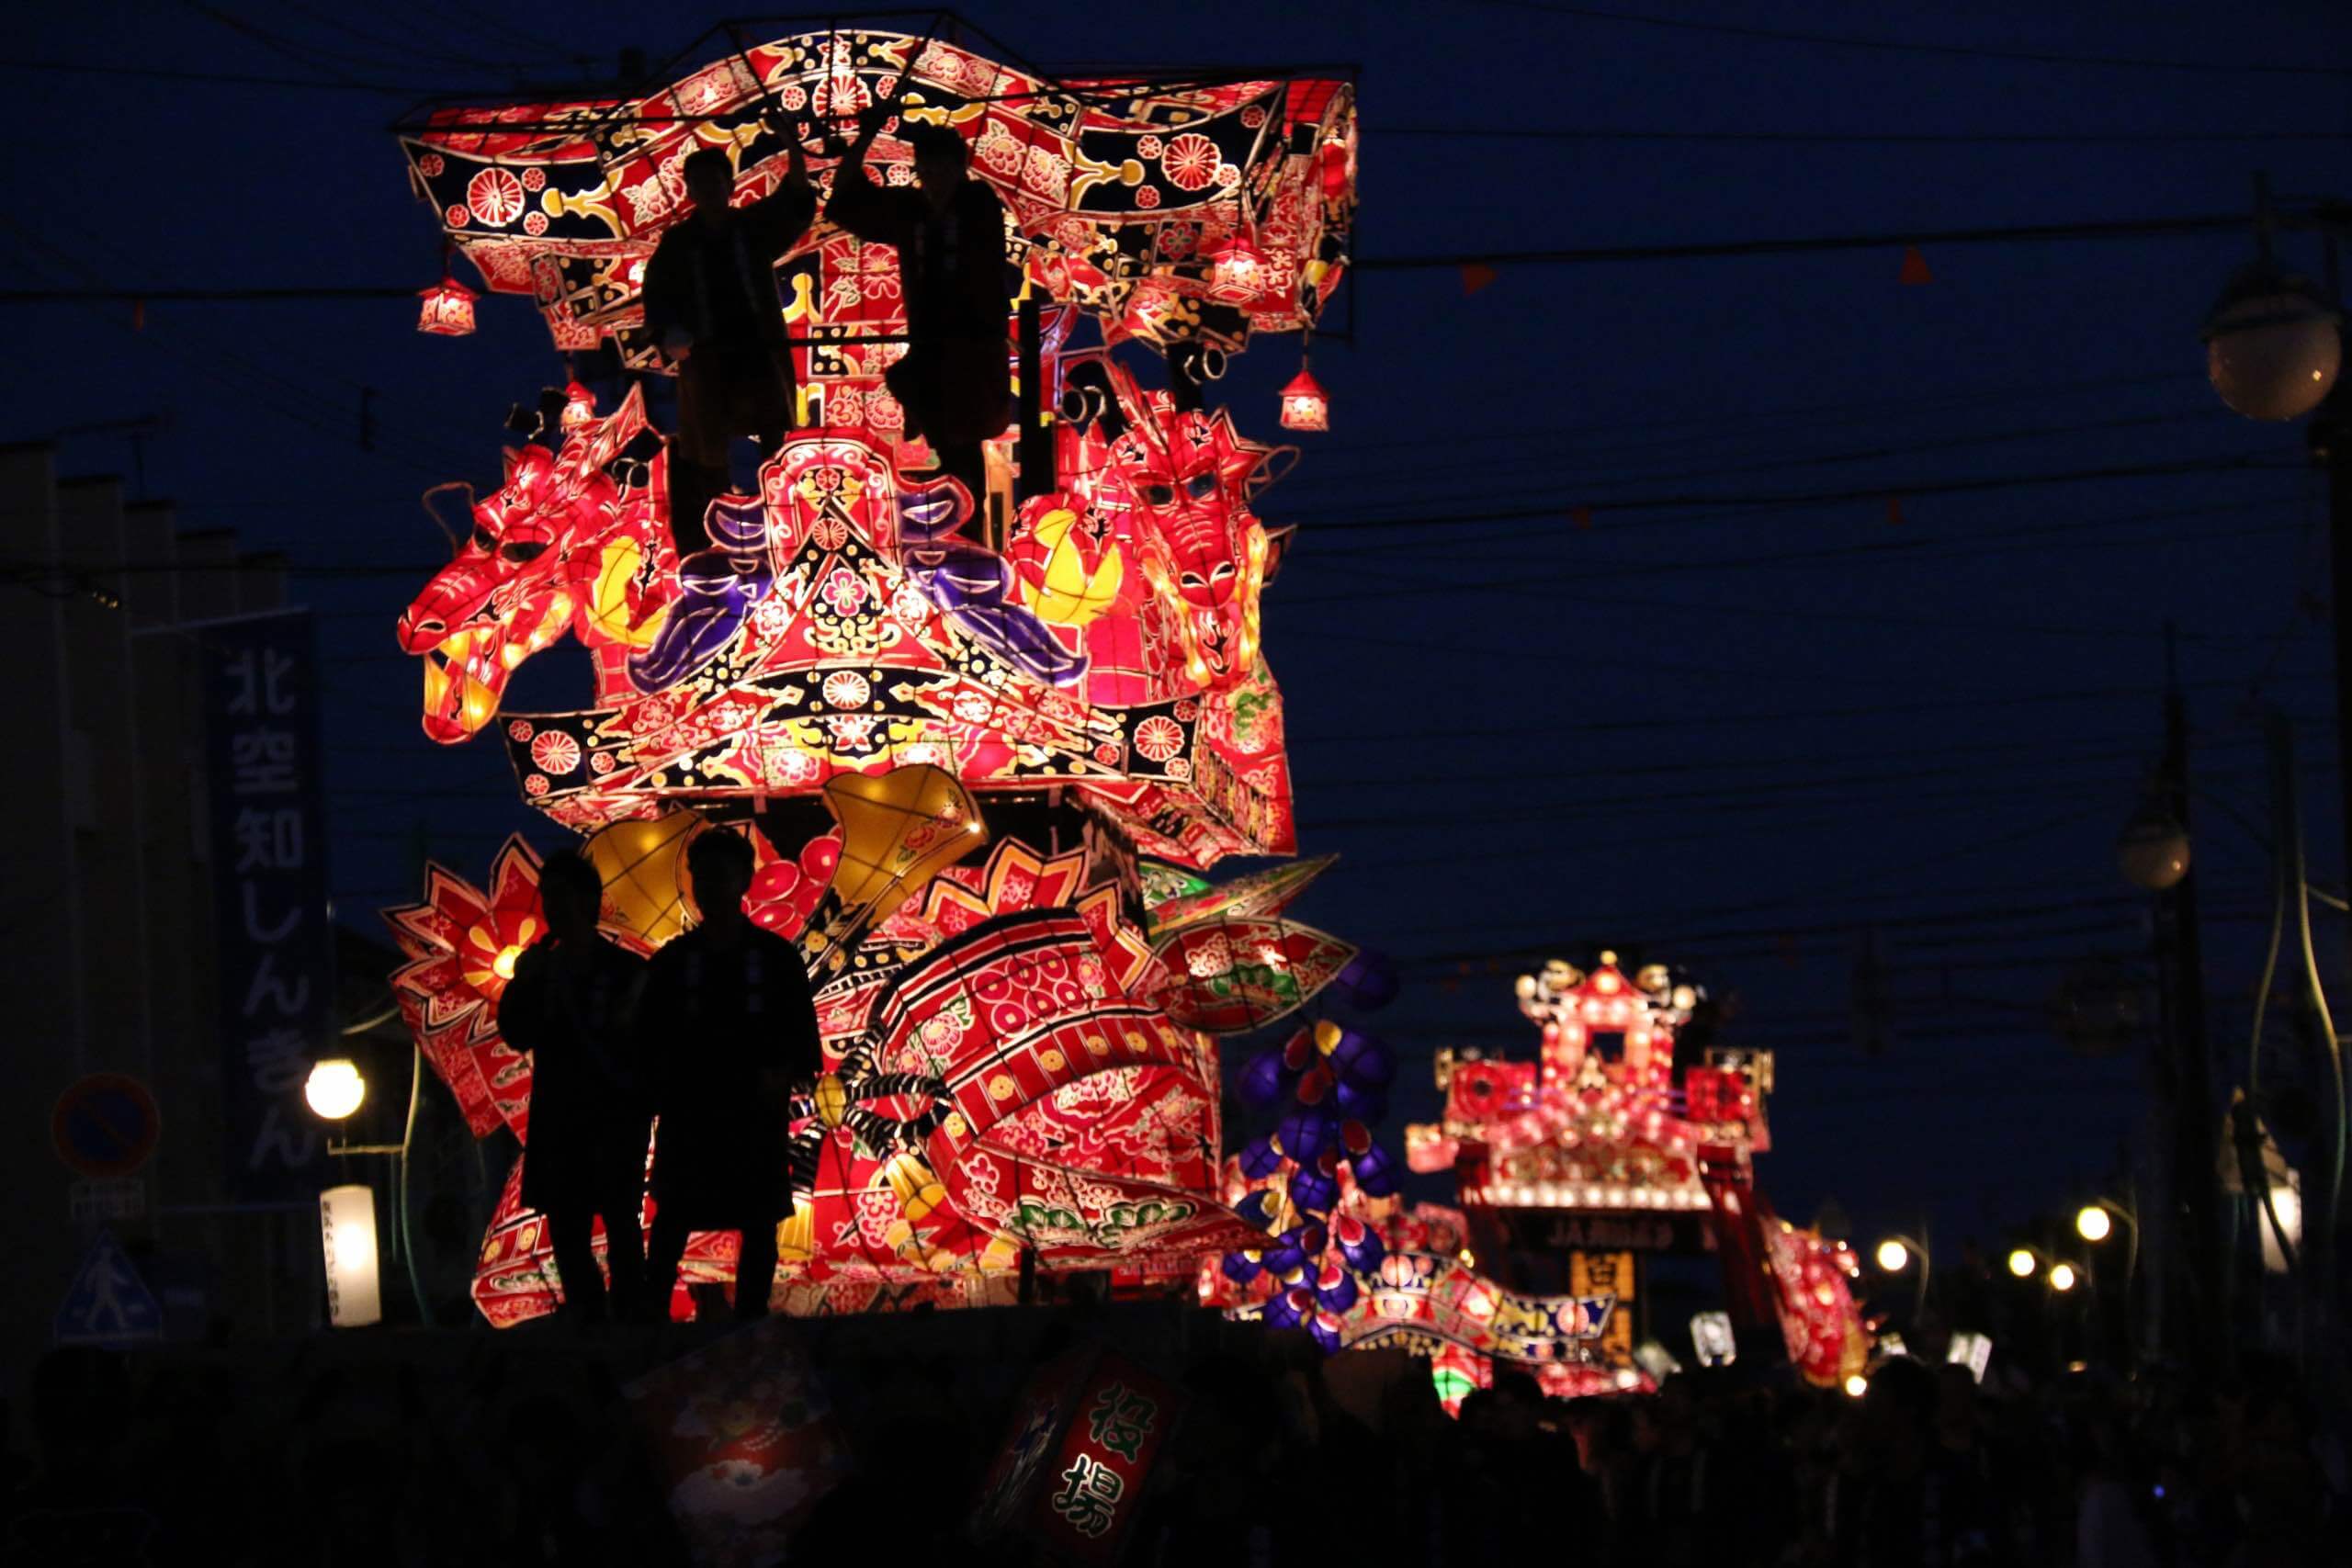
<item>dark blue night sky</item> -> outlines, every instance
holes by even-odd
[[[2161,743],[2162,623],[2178,622],[2200,786],[2258,817],[2266,807],[2260,710],[2296,718],[2317,878],[2340,878],[2322,477],[2302,465],[2301,428],[2254,425],[2223,411],[2204,383],[2196,325],[2251,234],[1928,248],[1932,284],[1903,287],[1901,250],[1514,268],[1473,298],[1450,270],[1375,273],[1351,282],[1355,344],[1317,343],[1335,424],[1260,509],[1301,532],[1267,605],[1266,649],[1287,695],[1303,851],[1343,854],[1298,913],[1404,961],[1410,986],[1382,1023],[1409,1060],[1398,1122],[1435,1110],[1421,1062],[1441,1043],[1532,1049],[1509,985],[1531,958],[1609,945],[1685,964],[1742,1004],[1724,1038],[1781,1052],[1767,1190],[1797,1218],[1835,1194],[1864,1233],[1932,1214],[1939,1235],[1984,1236],[2087,1192],[2142,1131],[2141,1057],[2072,1055],[2044,1023],[2043,1002],[2073,964],[2146,951],[2144,908],[2116,874],[2111,846]],[[1039,63],[1361,62],[1363,256],[1683,243],[2138,219],[2243,210],[2257,167],[2283,192],[2352,195],[2346,75],[2029,61],[1972,51],[2303,64],[2352,62],[2342,5],[1732,6],[1700,0],[1663,28],[1543,4],[974,6],[972,18]],[[8,440],[153,412],[169,423],[144,452],[147,493],[293,560],[333,662],[334,875],[345,919],[413,896],[420,848],[475,874],[508,829],[553,844],[488,744],[441,751],[417,731],[419,671],[392,644],[394,616],[447,551],[415,497],[444,479],[494,479],[505,407],[560,374],[528,303],[496,299],[471,339],[423,338],[401,302],[175,305],[7,308],[18,359],[0,414]],[[411,95],[5,68],[24,141],[0,229],[7,287],[424,286],[440,265],[432,216],[411,200],[387,123],[418,96],[576,80],[635,43],[658,62],[697,30],[683,14],[607,5],[204,7],[93,2],[21,20],[13,61],[368,83]],[[2262,850],[2209,809],[2199,839],[2218,1056],[2240,1073],[2269,880]],[[2244,456],[2255,468],[1955,492],[1796,504],[1611,511],[1611,500],[1928,490],[1941,481]],[[1853,1044],[1847,998],[1858,931],[1873,921],[1894,976],[1895,1041],[1873,1061]],[[1261,343],[1223,385],[1244,432],[1268,436],[1295,344]],[[510,706],[577,706],[582,668],[550,657],[526,669]],[[120,436],[66,435],[63,471],[128,470]],[[1927,52],[1712,31],[1713,25],[1959,47]],[[378,450],[356,445],[362,388],[377,389]],[[1690,140],[1702,131],[1849,140]]]

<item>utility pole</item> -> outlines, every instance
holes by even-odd
[[[2154,939],[2159,979],[2159,1044],[2153,1069],[2161,1150],[2156,1160],[2159,1187],[2151,1284],[2148,1337],[2152,1348],[2197,1359],[2208,1347],[2198,1345],[2201,1326],[2218,1329],[2218,1132],[2211,1108],[2211,1068],[2194,861],[2184,875],[2156,894]],[[2189,823],[2188,723],[2172,630],[2166,627],[2165,747],[2154,790],[2166,814],[2186,832]]]
[[[2352,856],[2352,732],[2344,728],[2352,722],[2352,397],[2341,378],[2314,412],[2306,435],[2313,460],[2328,472],[2333,630],[2335,658],[2340,797],[2346,856]],[[2321,1080],[2330,1086],[2327,1124],[2304,1167],[2305,1321],[2323,1343],[2332,1344],[2337,1314],[2335,1276],[2346,1135],[2342,1044],[2330,1021],[2323,1028],[2329,1075]],[[2336,288],[2336,249],[2332,241],[2327,249],[2330,290]],[[2310,978],[2315,991],[2319,984],[2316,972]],[[2318,1016],[2329,1018],[2323,1005]]]

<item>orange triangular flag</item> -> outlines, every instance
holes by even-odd
[[[1581,530],[1589,530],[1593,525],[1593,516],[1591,509],[1588,506],[1578,505],[1571,509],[1571,520],[1575,526]]]
[[[1887,520],[1891,525],[1901,525],[1905,522],[1902,506],[1902,497],[1891,494],[1887,499]]]
[[[1916,245],[1905,248],[1901,266],[1900,282],[1905,286],[1928,284],[1933,281],[1933,275],[1920,250]]]
[[[1474,296],[1495,282],[1498,276],[1496,269],[1483,263],[1464,263],[1459,268],[1463,290],[1465,297]]]

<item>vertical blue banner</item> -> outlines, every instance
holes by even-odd
[[[338,1053],[318,723],[320,694],[312,622],[308,611],[288,611],[205,624],[196,631],[201,659],[212,874],[217,901],[217,966],[228,1190],[239,1201],[310,1197],[319,1187],[323,1132],[304,1103],[303,1088],[312,1060]]]

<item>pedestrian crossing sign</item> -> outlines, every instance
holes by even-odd
[[[111,1233],[101,1232],[87,1253],[53,1321],[53,1338],[62,1345],[110,1345],[161,1337],[163,1322],[161,1305]]]

